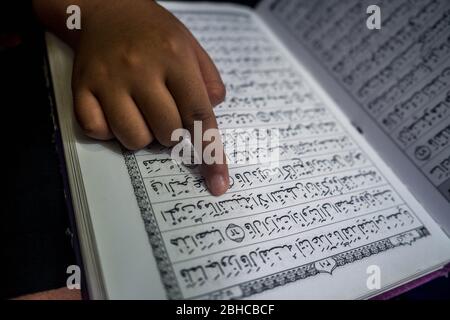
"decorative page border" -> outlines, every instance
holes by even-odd
[[[244,297],[246,297],[292,282],[314,276],[320,273],[327,273],[331,274],[337,267],[341,267],[345,265],[402,245],[410,245],[417,240],[431,234],[426,228],[422,226],[412,230],[362,246],[315,262],[310,263],[258,279],[247,282],[239,285]],[[318,267],[319,263],[328,267]]]
[[[134,191],[141,213],[148,236],[157,265],[160,273],[161,279],[166,290],[168,299],[184,299],[180,288],[163,240],[147,191],[134,153],[127,150],[122,151]]]
[[[430,232],[423,226],[344,252],[320,260],[296,267],[257,279],[245,282],[232,287],[219,289],[213,292],[203,294],[194,298],[209,298],[216,293],[220,294],[232,288],[238,288],[241,294],[232,298],[243,298],[293,282],[311,277],[321,273],[327,273],[331,274],[335,269],[390,249],[405,245],[410,245],[417,240],[430,235]],[[166,290],[168,299],[184,299],[163,239],[139,168],[135,154],[127,150],[123,150],[123,155],[142,217],[159,271],[161,279]]]

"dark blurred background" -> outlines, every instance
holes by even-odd
[[[46,84],[44,61],[45,52],[43,32],[34,27],[23,37],[20,45],[9,48],[0,48],[0,92],[3,146],[4,174],[2,179],[4,200],[1,213],[1,260],[4,266],[0,296],[4,299],[66,286],[66,267],[76,263],[74,251],[67,231],[70,229],[69,216],[65,201],[61,166],[55,144],[55,135],[48,90]],[[440,278],[400,296],[396,299],[428,299],[450,298],[450,278]],[[253,6],[259,1],[231,1]]]

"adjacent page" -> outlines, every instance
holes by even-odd
[[[70,98],[70,71],[60,75],[60,70],[69,70],[72,60],[70,53],[56,38],[49,36],[49,53],[53,79],[62,85],[56,89],[59,121],[65,124],[61,131],[73,140],[64,145],[77,151],[65,156],[76,158],[81,170],[82,183],[71,188],[87,204],[88,210],[77,210],[77,219],[84,219],[93,231],[91,238],[99,260],[92,263],[98,267],[105,296],[111,298],[229,299],[234,298],[286,299],[307,298],[360,298],[369,297],[439,268],[450,260],[450,241],[382,161],[352,127],[333,102],[295,60],[252,11],[233,6],[164,4],[193,32],[219,67],[228,92],[226,101],[215,109],[230,163],[231,188],[224,196],[214,197],[209,194],[196,167],[186,167],[171,160],[169,150],[156,145],[138,152],[125,152],[115,143],[98,143],[83,137],[73,119]],[[368,272],[374,268],[380,271],[381,288],[367,286]],[[97,296],[102,296],[102,291],[93,289]],[[91,232],[82,226],[80,232]]]
[[[316,1],[302,0],[263,1],[258,11],[277,33],[338,103],[357,126],[362,130],[369,141],[398,174],[408,187],[450,235],[450,2],[446,0],[400,0],[390,1],[320,0]],[[367,7],[375,4],[381,8],[381,30],[370,30],[366,27]]]

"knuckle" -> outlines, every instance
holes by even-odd
[[[103,62],[100,62],[78,67],[75,71],[72,79],[74,84],[91,83],[98,81],[103,81],[110,78],[110,74],[111,72],[109,67]]]
[[[110,134],[107,125],[102,122],[95,119],[91,119],[87,120],[79,121],[80,126],[83,132],[88,136],[97,139],[108,139]]]
[[[179,142],[175,140],[172,140],[172,135],[173,131],[177,129],[176,127],[171,128],[173,129],[169,129],[158,137],[158,139],[159,143],[166,147],[171,147],[177,144]]]
[[[83,75],[88,77],[91,76],[95,78],[95,77],[99,77],[106,78],[109,76],[110,72],[109,66],[105,62],[101,61],[99,61],[96,63],[89,64],[89,65],[82,69],[83,73]]]
[[[144,62],[141,54],[140,54],[134,50],[129,50],[131,51],[125,52],[125,51],[121,53],[119,58],[123,66],[127,68],[135,70],[141,68]]]
[[[211,102],[211,103],[215,104],[219,104],[225,100],[226,93],[226,89],[224,84],[220,82],[216,82],[212,84],[208,84],[208,91]]]
[[[135,151],[138,150],[142,149],[149,145],[153,140],[153,138],[148,134],[139,134],[134,136],[123,141],[122,143],[127,149]]]
[[[171,56],[176,56],[174,57],[185,55],[188,45],[187,41],[181,36],[177,34],[172,34],[170,35],[169,35],[163,40],[161,45],[163,49],[166,53],[167,54]]]
[[[170,136],[161,136],[163,137],[159,137],[158,140],[160,144],[166,147],[171,147],[177,144],[177,141],[172,141]]]
[[[187,123],[184,125],[192,125],[194,121],[208,121],[215,118],[215,117],[212,111],[207,109],[208,108],[191,108],[190,112],[187,114],[186,119],[185,119]]]

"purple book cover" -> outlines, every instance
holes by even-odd
[[[394,298],[400,295],[418,287],[440,277],[444,276],[448,276],[450,269],[450,264],[446,264],[443,268],[428,274],[417,279],[400,286],[388,291],[374,297],[370,300],[386,300]]]

